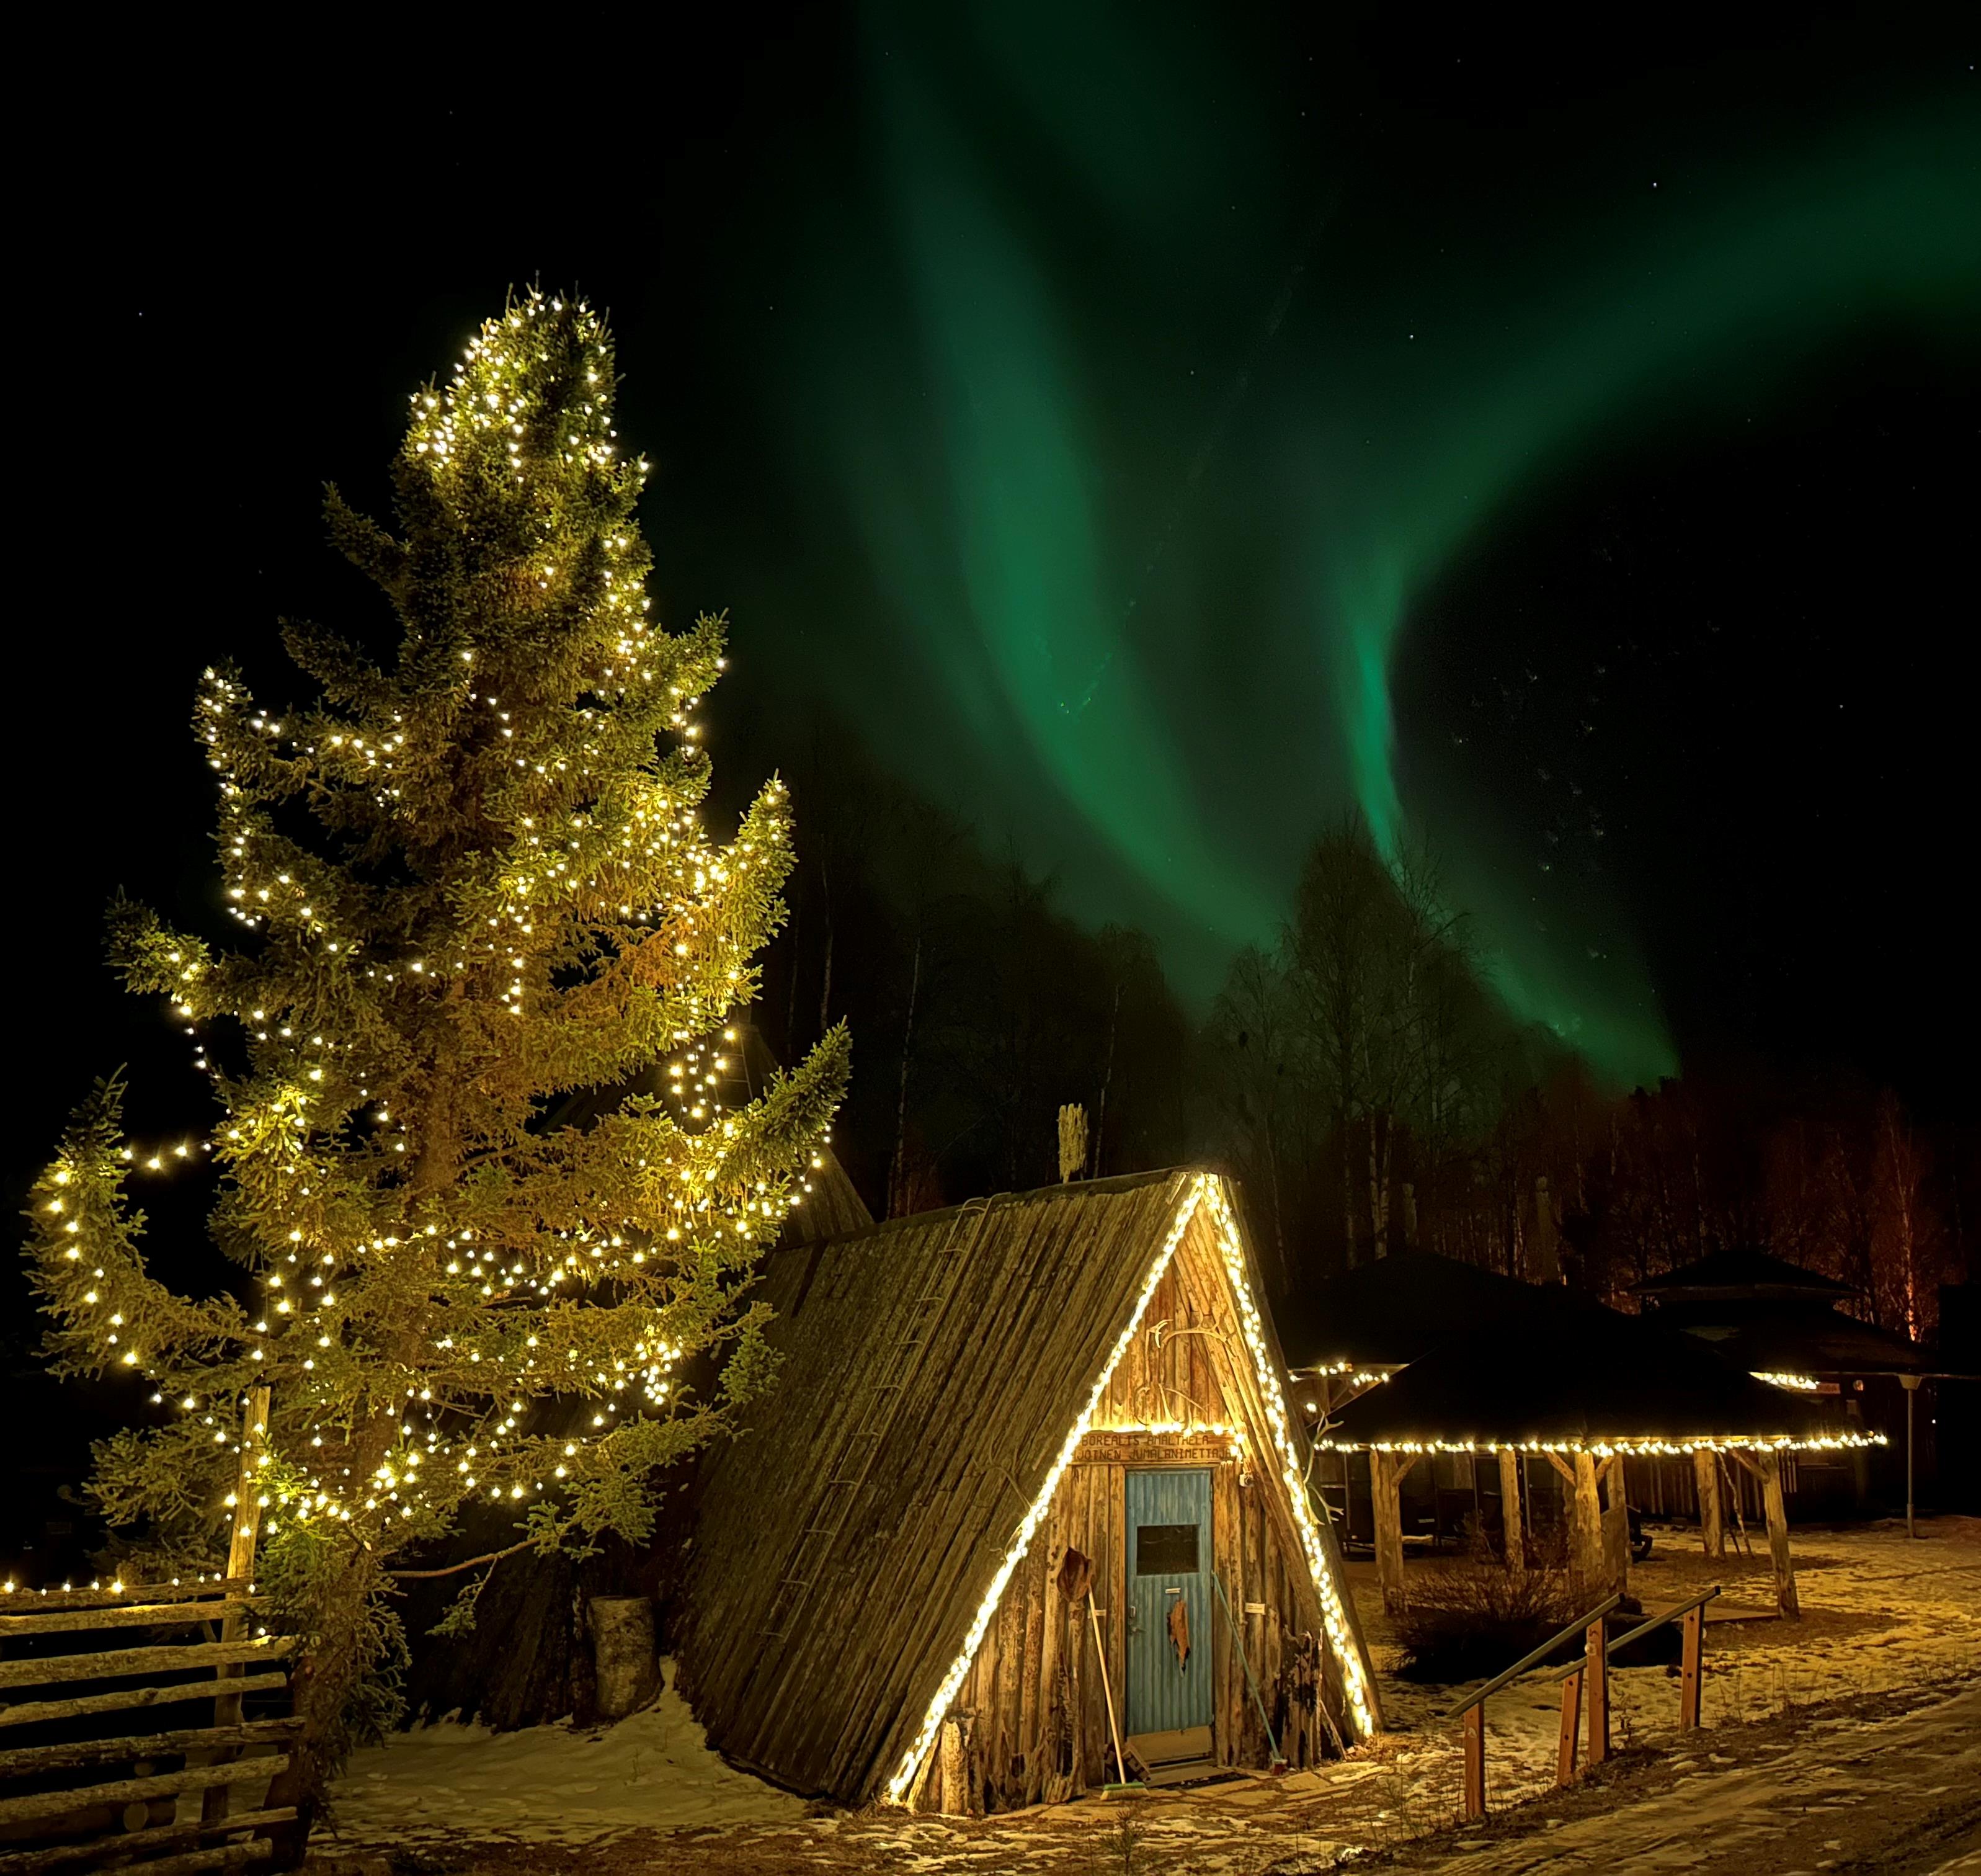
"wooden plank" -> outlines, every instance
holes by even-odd
[[[255,1587],[247,1578],[216,1578],[204,1581],[127,1584],[118,1588],[0,1592],[0,1607],[17,1608],[23,1611],[111,1608],[135,1602],[156,1603],[246,1594]]]
[[[211,1846],[127,1866],[135,1876],[196,1876],[196,1873],[237,1869],[274,1855],[275,1846],[265,1838],[256,1838],[246,1842]],[[87,1844],[68,1847],[108,1855],[119,1853],[142,1833],[95,1840]],[[12,1876],[15,1871],[50,1866],[0,1855],[0,1876]],[[279,1814],[291,1819],[297,1814],[291,1810]]]
[[[1761,1455],[1755,1468],[1761,1481],[1772,1568],[1779,1611],[1785,1618],[1800,1619],[1800,1607],[1791,1551],[1780,1454],[1770,1451]]]
[[[186,1728],[96,1740],[69,1741],[0,1751],[0,1778],[19,1777],[55,1768],[94,1765],[220,1748],[276,1744],[295,1737],[304,1725],[301,1718],[291,1717],[218,1726]]]
[[[1696,1730],[1700,1724],[1703,1682],[1704,1605],[1690,1610],[1683,1619],[1680,1727],[1680,1731]]]
[[[1724,1556],[1724,1537],[1719,1470],[1716,1456],[1710,1448],[1696,1448],[1692,1456],[1703,1544],[1705,1555],[1716,1560]]]
[[[253,1576],[261,1503],[258,1476],[266,1453],[271,1389],[266,1383],[249,1389],[245,1405],[228,1568],[229,1577]],[[243,1716],[242,1699],[237,1690],[216,1696],[213,1717],[216,1727],[238,1725]],[[203,1798],[203,1816],[209,1821],[219,1821],[231,1809],[231,1796],[225,1787],[209,1787]],[[230,1611],[221,1621],[218,1639],[227,1642],[244,1638],[247,1631],[247,1611]],[[216,1669],[216,1678],[225,1685],[240,1679],[243,1671],[238,1664],[225,1664]]]
[[[1557,1762],[1557,1786],[1565,1787],[1574,1782],[1576,1771],[1583,1674],[1580,1668],[1565,1677],[1562,1686]]]
[[[119,1804],[206,1789],[213,1785],[266,1781],[288,1768],[291,1759],[285,1753],[216,1765],[188,1768],[174,1773],[114,1781],[81,1788],[39,1793],[0,1801],[0,1824],[56,1816],[102,1804]]]
[[[1369,1454],[1375,1530],[1374,1544],[1378,1577],[1384,1609],[1393,1614],[1406,1606],[1400,1508],[1400,1476],[1395,1456],[1373,1448]]]
[[[1066,1628],[1064,1603],[1056,1581],[1066,1548],[1065,1519],[1061,1510],[1050,1520],[1050,1540],[1044,1554],[1040,1691],[1037,1713],[1037,1730],[1027,1745],[1027,1801],[1035,1801],[1045,1793],[1048,1780],[1056,1780],[1060,1773],[1057,1734],[1070,1722],[1060,1683],[1060,1649]]]
[[[1464,1816],[1468,1821],[1483,1821],[1487,1813],[1485,1752],[1485,1703],[1481,1702],[1467,1710],[1463,1717],[1463,1794]]]
[[[237,1814],[216,1827],[199,1819],[151,1828],[28,1851],[0,1854],[0,1876],[27,1876],[72,1864],[179,1844],[196,1843],[202,1836],[267,1830],[274,1826],[296,1821],[299,1814],[295,1808],[283,1807]],[[163,1860],[132,1865],[139,1876],[170,1866]]]
[[[63,1700],[14,1703],[0,1706],[0,1728],[39,1724],[105,1713],[210,1701],[214,1698],[213,1682],[204,1681],[139,1687]],[[247,1677],[235,1684],[235,1691],[242,1694],[276,1691],[289,1685],[287,1674],[279,1671]]]
[[[1095,1789],[1105,1781],[1107,1724],[1100,1674],[1102,1658],[1093,1627],[1083,1611],[1077,1618],[1080,1636],[1079,1658],[1083,1689],[1083,1732],[1086,1783]],[[1084,1468],[1088,1543],[1083,1546],[1094,1565],[1089,1594],[1097,1600],[1105,1598],[1111,1542],[1107,1487],[1109,1472],[1105,1465]]]
[[[1276,1541],[1273,1521],[1267,1516],[1262,1501],[1260,1518],[1263,1554],[1265,1561],[1262,1598],[1266,1609],[1261,1621],[1263,1644],[1260,1679],[1261,1695],[1271,1726],[1277,1728],[1277,1714],[1283,1671],[1283,1658],[1286,1604],[1283,1549]],[[1268,1763],[1272,1747],[1266,1746]],[[1255,1494],[1264,1501],[1263,1491]]]
[[[1609,1588],[1603,1554],[1602,1516],[1593,1455],[1580,1451],[1574,1455],[1573,1493],[1571,1502],[1571,1564],[1577,1581],[1577,1592],[1586,1604]]]
[[[1107,1576],[1108,1603],[1101,1632],[1107,1658],[1107,1688],[1111,1689],[1115,1727],[1124,1730],[1127,1725],[1127,1551],[1130,1539],[1127,1522],[1125,1489],[1126,1467],[1111,1464],[1107,1469],[1107,1505],[1110,1538]],[[1126,1777],[1125,1769],[1117,1767],[1117,1776]]]
[[[1610,1721],[1604,1619],[1600,1618],[1585,1631],[1585,1664],[1581,1678],[1585,1684],[1587,1706],[1586,1761],[1592,1767],[1606,1761],[1610,1750]]]
[[[271,1636],[235,1641],[174,1646],[151,1646],[84,1654],[0,1661],[0,1687],[41,1685],[65,1681],[87,1681],[216,1667],[225,1663],[257,1661],[285,1658],[295,1651],[298,1641],[293,1636]]]
[[[57,1611],[0,1614],[0,1639],[29,1634],[94,1631],[128,1628],[185,1627],[242,1614],[265,1606],[262,1600],[242,1598],[168,1604],[146,1604]]]
[[[1629,1559],[1626,1476],[1623,1454],[1613,1454],[1603,1469],[1602,1480],[1604,1494],[1602,1530],[1603,1558],[1606,1573],[1605,1589],[1628,1594]]]
[[[1028,1804],[1034,1801],[1037,1782],[1037,1757],[1044,1705],[1041,1689],[1046,1613],[1043,1563],[1051,1540],[1050,1517],[1046,1531],[1040,1534],[1044,1542],[1037,1541],[1014,1578],[1010,1589],[1021,1598],[1024,1612],[1022,1673],[1016,1744],[1023,1762],[1020,1803]]]
[[[1516,1581],[1524,1581],[1526,1572],[1524,1521],[1522,1503],[1522,1458],[1517,1449],[1502,1447],[1497,1453],[1502,1512],[1503,1559],[1508,1572]]]
[[[1212,1680],[1215,1755],[1221,1765],[1235,1764],[1233,1724],[1237,1713],[1231,1698],[1232,1683],[1240,1673],[1234,1654],[1233,1621],[1243,1619],[1237,1564],[1240,1558],[1234,1526],[1238,1515],[1235,1467],[1226,1463],[1212,1471],[1212,1564],[1234,1604],[1228,1620],[1223,1608],[1213,1609]]]

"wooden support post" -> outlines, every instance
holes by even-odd
[[[1724,1555],[1724,1533],[1718,1466],[1716,1454],[1708,1448],[1695,1448],[1693,1456],[1702,1540],[1705,1554],[1709,1558],[1719,1559]]]
[[[1906,1511],[1907,1536],[1909,1540],[1917,1537],[1915,1498],[1915,1411],[1916,1397],[1921,1379],[1918,1375],[1902,1375],[1899,1378],[1905,1395],[1906,1415]]]
[[[1571,1562],[1578,1597],[1585,1602],[1592,1601],[1606,1580],[1603,1555],[1602,1521],[1595,1460],[1590,1453],[1579,1451],[1574,1456],[1574,1492],[1570,1521],[1572,1539]]]
[[[1515,1448],[1501,1448],[1497,1453],[1503,1524],[1504,1559],[1509,1574],[1517,1581],[1523,1581],[1526,1572],[1524,1529],[1521,1494],[1523,1465],[1520,1453]]]
[[[1703,1604],[1688,1611],[1683,1619],[1680,1731],[1696,1730],[1701,1724],[1704,1608]]]
[[[1770,1450],[1758,1455],[1756,1468],[1760,1477],[1778,1608],[1783,1617],[1798,1620],[1800,1611],[1790,1541],[1780,1453]]]
[[[1590,1625],[1585,1633],[1585,1663],[1581,1678],[1586,1681],[1587,1717],[1586,1762],[1592,1767],[1606,1761],[1610,1750],[1610,1735],[1605,1620],[1600,1618]]]
[[[229,1581],[251,1581],[254,1575],[260,1511],[259,1463],[266,1447],[271,1392],[268,1385],[250,1388],[245,1401],[227,1574]],[[215,1700],[214,1723],[216,1727],[238,1726],[242,1721],[242,1698],[237,1688],[219,1693]],[[230,1799],[228,1787],[217,1784],[207,1789],[201,1798],[202,1820],[215,1822],[228,1816]],[[245,1611],[228,1614],[220,1623],[219,1640],[237,1642],[248,1635]],[[244,1671],[237,1663],[218,1668],[217,1679],[222,1688],[240,1678]],[[237,1756],[231,1752],[216,1754],[216,1761]]]
[[[1413,1460],[1373,1449],[1370,1454],[1377,1574],[1385,1610],[1395,1614],[1406,1605],[1400,1505],[1400,1484]]]
[[[1463,1788],[1464,1816],[1468,1821],[1482,1821],[1487,1814],[1485,1760],[1485,1703],[1482,1701],[1469,1709],[1463,1717]]]
[[[943,1721],[940,1736],[941,1811],[949,1815],[976,1816],[982,1813],[972,1768],[972,1738],[974,1714],[955,1713]]]
[[[1602,1516],[1602,1544],[1606,1588],[1626,1594],[1628,1588],[1630,1547],[1624,1456],[1620,1453],[1613,1454],[1603,1464],[1600,1474],[1605,1496]]]
[[[1557,1785],[1565,1787],[1574,1782],[1576,1771],[1583,1674],[1579,1668],[1563,1680],[1557,1766]]]

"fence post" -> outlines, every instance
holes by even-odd
[[[1679,1725],[1680,1731],[1696,1729],[1701,1722],[1704,1604],[1690,1610],[1683,1618],[1681,1674],[1681,1695]]]
[[[1482,1821],[1487,1814],[1485,1766],[1485,1702],[1482,1701],[1468,1710],[1464,1717],[1464,1756],[1463,1780],[1465,1816],[1468,1821]]]
[[[1585,1677],[1587,1681],[1587,1730],[1586,1761],[1592,1768],[1606,1761],[1610,1747],[1609,1708],[1607,1693],[1605,1619],[1600,1617],[1585,1631]]]
[[[1583,1671],[1579,1667],[1564,1678],[1562,1683],[1561,1711],[1557,1767],[1557,1785],[1565,1788],[1573,1783],[1575,1778]]]
[[[249,1389],[245,1400],[234,1514],[226,1573],[228,1580],[247,1582],[253,1578],[259,1521],[258,1458],[266,1443],[271,1388],[262,1385]],[[215,1727],[239,1725],[243,1717],[241,1694],[218,1691],[213,1704]],[[219,1785],[206,1790],[201,1811],[204,1821],[216,1821],[228,1815],[231,1788]],[[245,1614],[229,1614],[221,1619],[219,1640],[240,1640],[246,1631]],[[239,1664],[225,1664],[215,1670],[221,1686],[245,1672]]]

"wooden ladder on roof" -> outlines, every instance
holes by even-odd
[[[875,1462],[930,1345],[932,1327],[940,1318],[993,1201],[979,1197],[959,1207],[938,1256],[937,1278],[910,1307],[906,1323],[867,1391],[857,1421],[837,1455],[810,1522],[794,1541],[780,1577],[777,1589],[760,1633],[767,1642],[784,1640],[814,1582],[820,1560],[829,1553]],[[974,1227],[969,1245],[957,1255],[957,1238],[967,1223]]]

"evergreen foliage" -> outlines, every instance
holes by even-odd
[[[241,941],[218,948],[128,903],[112,909],[113,956],[133,991],[169,998],[211,1075],[221,1111],[208,1145],[221,1179],[212,1235],[243,1273],[237,1295],[178,1296],[147,1270],[115,1082],[79,1114],[35,1191],[30,1258],[61,1371],[142,1375],[171,1418],[100,1447],[95,1490],[112,1524],[224,1551],[245,1390],[271,1388],[271,1433],[255,1483],[265,1511],[261,1577],[282,1617],[312,1638],[298,1684],[311,1741],[300,1795],[318,1792],[351,1737],[380,1717],[380,1680],[399,1643],[383,1597],[398,1554],[446,1534],[471,1502],[513,1506],[523,1546],[648,1534],[661,1468],[707,1439],[773,1375],[752,1273],[802,1191],[847,1078],[848,1043],[839,1029],[744,1108],[717,1104],[724,1023],[757,990],[755,955],[777,925],[791,850],[787,792],[773,779],[725,845],[704,835],[698,815],[710,778],[691,715],[724,665],[720,618],[671,635],[652,621],[635,508],[647,471],[616,441],[613,350],[601,320],[582,303],[531,292],[483,327],[446,386],[419,392],[395,465],[396,532],[328,498],[332,540],[385,594],[401,632],[389,664],[314,626],[288,626],[285,643],[321,697],[296,711],[259,709],[233,669],[206,672],[195,718],[219,781],[219,858]]]

